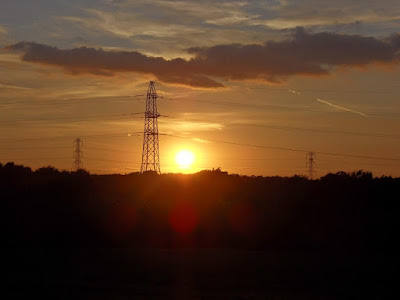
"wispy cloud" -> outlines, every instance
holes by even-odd
[[[163,127],[168,129],[182,131],[192,132],[201,131],[215,131],[222,130],[225,126],[225,125],[217,121],[212,120],[213,113],[183,113],[179,116],[173,117],[166,122],[162,120],[158,121],[163,123]],[[193,118],[193,116],[200,116],[200,119],[196,118]],[[205,142],[198,139],[197,142]]]
[[[206,24],[212,24],[218,26],[244,25],[251,26],[262,26],[279,29],[292,28],[298,26],[329,26],[333,24],[347,24],[357,21],[365,24],[391,21],[399,18],[398,13],[400,6],[398,0],[385,0],[385,7],[390,7],[390,9],[382,9],[382,5],[373,0],[362,0],[362,5],[355,5],[346,0],[337,0],[333,2],[328,6],[322,1],[318,0],[305,0],[299,1],[277,0],[249,1],[236,0],[222,1],[198,1],[142,0],[128,0],[124,1],[107,1],[117,8],[127,11],[131,10],[138,11],[142,13],[146,13],[146,5],[150,7],[156,7],[158,12],[166,16],[175,16],[181,25],[183,21],[187,26],[194,21],[200,21]],[[213,9],[209,8],[211,4]]]
[[[249,25],[262,25],[277,29],[282,29],[293,28],[299,26],[305,27],[318,26],[328,26],[334,23],[339,24],[348,24],[354,22],[354,21],[366,23],[373,23],[395,21],[400,19],[398,16],[382,16],[375,13],[369,13],[367,14],[354,15],[328,16],[322,16],[318,14],[318,16],[308,16],[310,15],[296,17],[286,18],[265,19],[249,20]]]
[[[381,3],[373,0],[356,0],[352,1],[344,0],[337,0],[332,2],[328,7],[324,1],[316,0],[303,0],[301,1],[285,1],[285,5],[275,5],[269,1],[256,2],[259,7],[258,11],[261,17],[254,20],[250,20],[248,24],[264,26],[277,29],[285,29],[300,26],[308,27],[331,28],[341,24],[362,23],[362,28],[368,28],[370,33],[372,31],[382,24],[386,29],[395,30],[396,26],[390,22],[399,19],[400,2],[397,0],[385,0]],[[271,14],[274,9],[277,13]],[[360,2],[357,6],[356,2]]]
[[[187,131],[191,132],[198,131],[209,131],[222,130],[225,126],[222,124],[216,122],[188,121],[168,120],[168,124],[164,124],[164,127],[168,129],[169,128],[180,131]]]
[[[4,84],[0,83],[0,89],[9,89],[24,90],[31,90],[31,88],[20,86],[12,85]]]
[[[86,12],[94,17],[87,17],[65,16],[57,17],[57,19],[72,22],[79,23],[88,27],[97,28],[102,30],[122,37],[129,38],[137,35],[144,36],[150,36],[156,38],[170,38],[185,32],[192,34],[200,30],[200,29],[189,28],[184,25],[170,23],[172,24],[166,24],[158,20],[152,22],[149,20],[142,20],[139,14],[130,14],[125,12],[111,13],[95,9],[86,9]]]
[[[104,37],[102,42],[98,40],[99,45],[111,44],[116,45],[123,43],[124,50],[129,47],[148,55],[161,55],[168,58],[179,56],[186,58],[190,58],[189,54],[185,52],[186,48],[197,46],[211,46],[221,43],[250,43],[257,42],[260,38],[265,37],[267,31],[262,33],[256,31],[251,34],[244,28],[232,24],[244,22],[248,17],[240,13],[228,12],[221,9],[216,11],[214,5],[212,11],[204,4],[188,2],[162,1],[153,4],[159,7],[158,14],[163,17],[155,17],[147,11],[148,5],[135,0],[133,6],[126,7],[127,3],[120,3],[116,9],[111,11],[98,9],[85,9],[78,15],[67,15],[54,17],[59,23],[63,24],[63,28],[71,28],[70,30],[78,30],[92,42],[100,31]]]
[[[158,11],[164,15],[169,16],[174,16],[176,20],[191,20],[191,22],[185,22],[187,26],[194,21],[200,21],[204,23],[224,26],[229,25],[239,24],[243,22],[257,17],[257,15],[246,12],[246,7],[248,6],[248,2],[244,1],[213,1],[211,10],[209,1],[180,1],[158,0],[132,0],[130,1],[118,1],[114,6],[124,10],[135,9],[143,9],[143,5],[148,5],[153,7],[157,7]]]
[[[328,105],[339,110],[340,110],[356,114],[366,117],[368,117],[368,115],[362,112],[352,109],[337,105],[330,102],[326,100],[318,99],[316,100],[319,102]]]

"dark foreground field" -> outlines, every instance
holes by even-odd
[[[91,175],[85,172],[60,172],[52,168],[43,168],[34,172],[28,168],[10,163],[0,167],[0,180],[3,229],[2,240],[6,246],[2,266],[6,287],[2,292],[7,298],[17,297],[22,299],[50,297],[57,299],[133,299],[138,298],[185,299],[394,299],[398,296],[400,205],[400,179],[387,177],[375,178],[369,173],[362,172],[329,174],[318,180],[310,181],[303,177],[249,177],[227,174],[219,170],[205,171],[191,175],[167,174]]]
[[[268,299],[394,299],[398,289],[396,257],[377,255],[352,255],[340,253],[278,253],[225,249],[154,249],[113,249],[42,249],[16,250],[7,259],[10,266],[7,276],[10,284],[6,295],[26,299],[50,296],[55,299],[72,299],[77,297],[85,299]]]

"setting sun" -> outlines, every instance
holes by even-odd
[[[175,157],[176,162],[181,169],[186,169],[190,168],[194,161],[194,156],[193,152],[186,150],[182,150],[178,152]]]

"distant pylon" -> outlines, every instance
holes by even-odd
[[[159,151],[158,126],[158,118],[160,115],[157,110],[157,95],[155,87],[155,82],[150,81],[148,88],[146,102],[146,106],[144,126],[143,150],[142,155],[141,173],[148,171],[154,171],[160,174]]]
[[[83,169],[83,163],[81,159],[83,157],[83,153],[81,149],[83,146],[83,141],[79,138],[77,138],[74,142],[75,149],[73,153],[74,162],[73,165],[74,169],[77,171],[81,169]]]
[[[306,157],[308,161],[306,164],[307,170],[307,174],[309,179],[312,180],[314,176],[315,170],[314,170],[316,154],[313,152],[309,152],[306,156]]]

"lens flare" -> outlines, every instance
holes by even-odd
[[[192,232],[196,228],[198,221],[198,215],[196,209],[192,203],[186,202],[179,202],[175,204],[170,213],[169,218],[170,225],[175,232],[182,234],[188,234]]]

